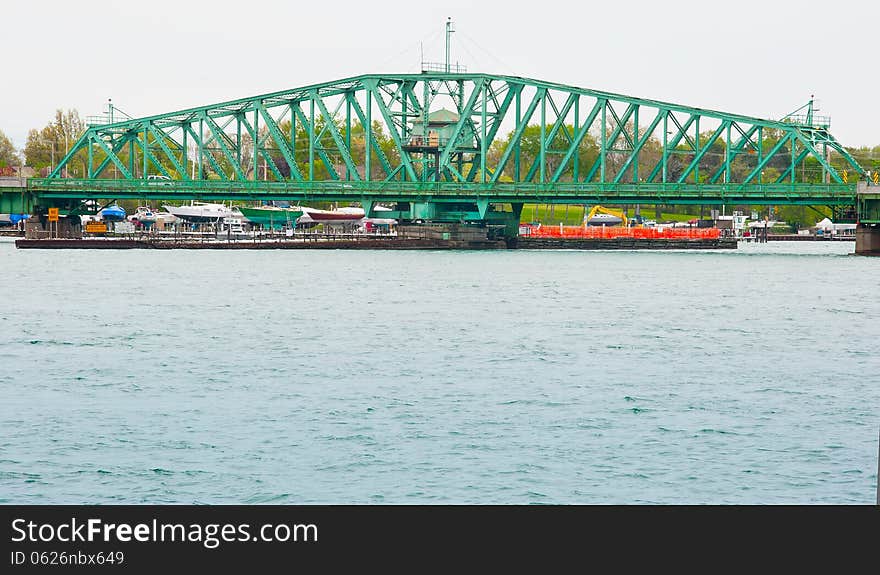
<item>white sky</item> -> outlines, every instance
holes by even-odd
[[[261,0],[149,0],[137,2],[102,0],[3,0],[0,10],[0,52],[6,56],[0,88],[0,128],[21,148],[30,129],[45,126],[57,108],[77,108],[83,117],[102,113],[108,97],[127,114],[139,117],[369,73],[419,71],[419,43],[424,40],[425,60],[442,61],[444,54],[444,24],[449,15],[455,22],[451,57],[475,72],[509,74],[764,118],[779,118],[801,106],[815,93],[822,115],[832,116],[831,132],[846,146],[880,145],[880,121],[877,114],[880,86],[877,33],[880,26],[880,3],[875,0],[802,1],[742,0],[731,2],[676,0],[596,2],[455,0],[442,3],[412,1],[304,2]]]

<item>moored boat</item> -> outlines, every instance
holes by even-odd
[[[251,224],[278,229],[286,227],[290,228],[294,227],[297,221],[304,213],[303,208],[297,207],[286,207],[270,206],[269,205],[256,207],[239,207],[241,213]]]
[[[176,206],[171,206],[165,205],[164,207],[168,212],[177,217],[191,223],[216,223],[227,217],[242,217],[242,213],[238,209],[229,207],[223,204],[201,202],[193,201],[190,205]]]
[[[303,214],[299,219],[299,223],[352,223],[357,222],[363,219],[365,215],[364,209],[357,207],[345,207],[334,210],[321,210],[307,207],[303,207]]]
[[[128,217],[129,221],[139,224],[145,228],[149,228],[158,221],[158,213],[154,211],[148,206],[139,206],[133,214]]]
[[[29,214],[12,213],[10,214],[0,214],[0,227],[9,226],[14,226],[18,225],[20,221],[30,218]]]
[[[102,220],[112,222],[120,222],[125,220],[126,216],[125,210],[121,207],[115,204],[114,204],[101,209],[98,214]]]
[[[603,213],[597,213],[590,218],[587,222],[587,225],[594,226],[602,226],[600,225],[613,226],[623,223],[623,219],[614,215]]]

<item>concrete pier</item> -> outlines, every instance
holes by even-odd
[[[857,255],[880,256],[880,224],[859,224],[856,229],[856,241],[855,252]]]

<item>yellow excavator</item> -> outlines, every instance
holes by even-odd
[[[628,227],[628,219],[623,210],[618,210],[604,207],[600,205],[595,205],[584,218],[584,225],[589,226],[606,225],[611,226],[620,224],[624,227]]]

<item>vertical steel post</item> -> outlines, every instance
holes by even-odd
[[[87,177],[91,180],[93,177],[93,150],[94,144],[92,140],[93,136],[90,136],[88,143],[88,166]]]
[[[700,151],[700,129],[699,124],[700,120],[700,116],[697,116],[695,120],[695,157],[699,155]],[[694,183],[697,184],[699,183],[699,160],[694,167]]]
[[[310,116],[309,120],[310,124],[308,127],[309,145],[309,180],[314,181],[314,167],[315,145],[315,98],[316,96],[313,92],[310,96]]]
[[[422,132],[421,137],[424,141],[428,141],[428,119],[429,97],[429,81],[422,81],[423,91],[422,111],[421,118]],[[428,154],[422,151],[422,172],[421,179],[425,182],[429,181],[428,158]],[[434,168],[435,173],[434,180],[438,180],[437,175],[437,165]],[[432,157],[436,158],[436,154],[432,154]]]
[[[828,152],[828,147],[826,142],[823,142],[823,158],[825,159],[825,163],[822,164],[823,176],[822,181],[825,185],[829,183],[829,173],[826,167],[826,163],[830,162],[829,161]]]
[[[259,179],[258,169],[259,145],[259,112],[256,108],[253,113],[254,115],[253,123],[254,141],[253,146],[254,146],[252,162],[253,162],[253,171],[254,175],[253,180],[256,181]],[[264,166],[264,180],[267,179],[268,166]]]
[[[242,151],[241,140],[241,119],[240,115],[236,114],[236,160],[241,167],[241,155]]]
[[[188,131],[181,124],[182,134],[182,146],[183,150],[182,155],[182,163],[181,163],[184,172],[180,175],[181,179],[187,179],[188,171]]]
[[[290,106],[290,132],[291,152],[291,156],[294,162],[296,162],[296,124],[297,118],[294,110],[294,106],[299,106],[299,104],[291,101]],[[293,179],[294,170],[291,166],[290,173],[290,178]]]
[[[487,94],[489,82],[483,83],[482,92],[481,128],[481,158],[480,162],[481,172],[481,182],[486,184],[486,162],[487,144],[486,140],[487,136],[487,130],[486,126],[487,118]]]
[[[365,134],[365,181],[371,181],[371,165],[372,143],[372,122],[371,118],[372,102],[372,93],[370,89],[366,89],[366,106],[365,115],[366,119]]]
[[[545,141],[546,131],[546,100],[548,92],[544,91],[541,102],[540,151],[540,159],[539,182],[544,184],[545,170],[545,149],[546,145]]]
[[[664,111],[663,124],[663,145],[662,168],[662,183],[667,183],[667,171],[668,149],[668,119],[670,111],[668,109]]]
[[[725,171],[725,183],[730,183],[731,169],[731,130],[732,122],[729,122],[727,126],[726,135],[726,148]]]
[[[203,119],[199,119],[198,148],[198,179],[204,179],[204,171],[203,167],[204,161],[203,162],[204,152],[203,146],[204,138],[204,123]]]
[[[634,146],[633,154],[636,156],[633,158],[632,179],[633,183],[638,183],[638,158],[639,152],[635,149],[638,145],[639,139],[639,116],[640,106],[635,106],[633,117],[634,124],[633,137],[633,148]]]
[[[574,141],[574,136],[580,129],[580,117],[579,108],[580,96],[578,95],[574,103],[574,115],[573,134],[572,132],[573,139],[572,144],[575,145],[573,152],[573,173],[572,181],[576,183],[578,182],[579,174],[579,153],[580,143]]]
[[[460,120],[463,113],[465,104],[464,97],[464,83],[461,79],[457,82],[458,92],[458,105],[457,107]],[[460,151],[456,155],[456,166],[459,173],[461,173],[463,168],[463,155]]]
[[[134,138],[129,141],[129,171],[134,178],[135,172],[135,155]]]
[[[344,96],[346,104],[346,121],[345,146],[351,156],[351,147],[351,106],[348,92]],[[346,180],[351,181],[351,173],[346,162]]]
[[[515,182],[519,183],[521,178],[520,154],[521,150],[520,142],[521,140],[521,136],[514,142],[510,143],[515,146],[514,155],[514,174]],[[521,95],[522,89],[516,93],[515,108],[515,121],[514,132],[518,131],[522,122],[521,111]]]
[[[608,104],[608,100],[604,98],[601,116],[601,120],[602,124],[601,129],[600,169],[600,182],[605,184],[606,166],[606,147],[607,143],[606,114]]]
[[[143,127],[143,169],[141,175],[142,178],[146,178],[148,170],[149,145],[148,140],[148,126],[147,122],[144,122]]]
[[[756,167],[761,165],[763,161],[763,127],[759,125],[758,130],[758,141],[757,160]],[[763,184],[763,174],[759,174],[759,184]]]
[[[407,130],[408,120],[406,95],[404,89],[406,82],[404,81],[400,87],[400,96],[402,120],[401,125],[401,141],[405,144],[407,141]],[[406,181],[406,170],[400,170],[400,177],[401,181]],[[408,158],[410,153],[405,150],[401,150],[401,155],[406,154]],[[389,106],[393,115],[393,99]]]

